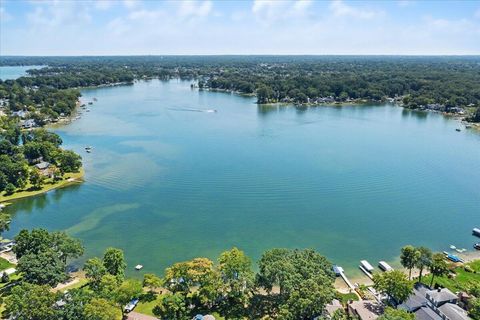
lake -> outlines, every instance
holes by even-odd
[[[121,247],[125,252],[131,276],[134,264],[144,264],[143,272],[163,273],[164,268],[173,263],[200,256],[215,258],[223,251],[237,245],[256,261],[264,250],[275,247],[314,248],[353,274],[357,274],[358,260],[367,259],[375,266],[380,259],[397,264],[400,247],[407,244],[422,245],[442,251],[453,245],[470,249],[475,240],[471,234],[472,227],[480,225],[480,135],[472,130],[454,131],[462,124],[438,114],[413,112],[389,105],[297,108],[292,106],[256,106],[255,98],[226,93],[201,91],[190,88],[190,82],[153,80],[132,85],[82,90],[83,101],[99,98],[80,119],[55,130],[64,138],[64,145],[83,155],[86,183],[13,203],[6,210],[14,214],[11,230],[4,235],[10,238],[24,228],[44,227],[50,230],[64,230],[83,241],[86,247],[86,257],[99,256],[107,246]],[[85,153],[84,146],[93,146],[93,153]]]
[[[44,67],[46,66],[33,65],[31,66],[1,66],[0,69],[0,80],[11,80],[16,79],[23,76],[27,76],[27,72],[25,71],[32,69],[39,69]]]

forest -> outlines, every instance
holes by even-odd
[[[17,86],[24,88],[47,88],[51,90],[62,90],[92,86],[132,83],[134,80],[156,78],[165,79],[178,78],[194,81],[200,89],[222,90],[256,95],[259,104],[279,102],[297,104],[372,102],[390,101],[411,109],[426,109],[463,115],[467,120],[480,122],[480,58],[475,56],[440,56],[436,57],[418,56],[143,56],[79,57],[6,57],[0,58],[0,65],[45,65],[49,67],[29,71],[29,75],[10,82],[0,83],[0,98]]]

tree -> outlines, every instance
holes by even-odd
[[[473,319],[480,320],[480,298],[478,297],[474,299],[470,302],[470,307],[469,314]]]
[[[332,265],[321,255],[311,249],[299,250],[277,249],[272,249],[264,253],[259,262],[259,273],[257,276],[257,285],[265,289],[270,295],[273,287],[278,285],[280,292],[276,300],[275,306],[272,310],[278,309],[283,317],[297,319],[312,318],[320,315],[326,303],[330,302],[334,297],[334,287],[333,289],[334,276],[332,270]]]
[[[85,306],[89,303],[94,296],[92,292],[86,288],[76,288],[70,289],[64,293],[61,298],[65,303],[58,311],[59,315],[58,319],[67,320],[88,320],[84,313]]]
[[[82,164],[81,160],[81,156],[69,150],[63,150],[57,155],[56,162],[58,167],[62,173],[71,172],[78,172],[78,171]]]
[[[175,320],[183,320],[188,318],[188,309],[186,305],[186,301],[184,295],[180,293],[176,293],[172,294],[168,293],[161,296],[160,302],[154,307],[153,312],[154,314],[162,319]]]
[[[424,269],[429,266],[432,260],[432,253],[430,249],[425,247],[418,247],[417,249],[420,253],[417,262],[416,261],[416,266],[419,270],[419,282],[421,282]]]
[[[53,307],[53,306],[56,301],[56,295],[50,291],[49,287],[26,283],[22,283],[11,290],[11,293],[5,300],[6,313],[17,320],[32,320],[36,319],[47,320],[54,320],[58,319],[57,312]]]
[[[29,179],[31,184],[32,184],[35,189],[41,189],[42,186],[45,180],[45,176],[37,169],[35,167],[30,173]]]
[[[84,315],[86,319],[93,320],[117,320],[121,318],[121,315],[116,307],[112,303],[105,299],[101,298],[95,298],[85,305],[84,310]]]
[[[115,276],[123,279],[126,267],[126,263],[124,257],[123,250],[111,247],[106,249],[103,258],[103,263],[108,273]]]
[[[375,273],[373,276],[374,288],[380,292],[386,294],[398,304],[399,304],[406,300],[410,296],[413,291],[413,284],[408,279],[406,275],[402,272],[398,270],[394,270],[389,272],[379,273]]]
[[[222,281],[222,291],[223,301],[222,305],[223,315],[226,317],[232,317],[239,318],[244,314],[245,306],[248,302],[249,294],[253,287],[254,274],[251,268],[251,260],[246,256],[244,252],[236,248],[234,248],[229,251],[223,252],[218,259],[219,263],[219,269]]]
[[[11,183],[7,183],[7,185],[5,187],[5,193],[6,195],[10,195],[14,193],[16,189],[15,185],[14,185]]]
[[[432,260],[429,266],[429,269],[432,275],[430,286],[430,288],[433,284],[434,279],[436,276],[439,277],[448,273],[448,265],[443,254],[441,253],[437,253],[433,254]]]
[[[15,238],[16,244],[13,250],[19,260],[18,266],[19,270],[25,272],[24,279],[29,282],[39,284],[48,284],[53,286],[67,279],[66,268],[67,258],[76,258],[83,254],[83,248],[79,240],[71,238],[64,232],[54,232],[50,233],[44,229],[33,229],[31,232],[27,230],[22,230]]]
[[[400,309],[396,309],[391,307],[387,307],[384,311],[384,314],[379,317],[378,320],[414,320],[416,316],[412,313],[407,312],[406,310]]]
[[[47,250],[36,254],[30,253],[22,256],[18,261],[17,270],[23,273],[23,280],[32,284],[56,286],[59,283],[65,281],[68,277],[66,273],[65,264],[61,261],[53,250]]]
[[[98,288],[93,288],[97,293],[99,297],[102,297],[108,299],[112,299],[121,282],[122,281],[118,279],[118,277],[108,273],[102,277],[97,287]]]
[[[162,281],[159,277],[154,274],[145,274],[144,276],[143,283],[143,287],[147,287],[151,293],[155,291],[154,290],[161,287],[162,285]]]
[[[115,293],[115,300],[117,304],[120,308],[123,316],[124,306],[134,298],[138,298],[142,292],[142,284],[140,281],[133,279],[127,279],[119,286]]]
[[[401,254],[400,258],[402,266],[409,270],[409,280],[411,280],[411,276],[412,268],[414,268],[417,263],[417,262],[420,257],[420,251],[416,250],[413,246],[409,245],[407,245],[401,249]]]
[[[4,232],[5,231],[9,230],[9,226],[10,224],[11,218],[10,214],[4,212],[0,212],[0,234]]]
[[[89,285],[94,289],[98,288],[98,284],[99,285],[102,278],[107,272],[107,270],[104,265],[102,261],[98,258],[91,258],[86,261],[83,268],[84,269],[86,278],[89,279]]]

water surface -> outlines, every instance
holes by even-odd
[[[480,135],[469,130],[454,131],[461,124],[437,114],[414,113],[391,105],[305,108],[286,107],[258,107],[252,98],[223,93],[191,91],[189,83],[150,81],[128,86],[83,90],[84,101],[99,98],[80,119],[57,130],[67,146],[83,155],[86,172],[86,183],[17,202],[6,210],[16,213],[7,236],[12,236],[23,228],[43,227],[53,230],[64,230],[84,241],[88,256],[100,255],[107,246],[123,248],[131,271],[135,264],[144,264],[144,272],[163,273],[164,268],[172,263],[200,256],[215,258],[224,250],[238,245],[256,261],[264,250],[275,247],[301,248],[313,247],[351,272],[355,271],[359,260],[368,259],[374,265],[380,260],[394,261],[404,244],[423,245],[439,250],[446,250],[450,244],[470,249],[474,241],[470,230],[480,224]],[[92,154],[84,153],[84,146],[94,146]],[[216,113],[200,112],[207,109],[217,109]]]
[[[13,80],[23,76],[27,76],[27,70],[34,69],[39,69],[44,67],[46,66],[33,65],[31,66],[1,66],[0,69],[0,80]]]

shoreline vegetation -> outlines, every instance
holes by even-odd
[[[61,180],[56,181],[50,180],[46,181],[39,189],[34,188],[31,184],[27,184],[27,186],[21,189],[10,195],[6,195],[5,192],[0,193],[0,204],[7,205],[12,201],[29,197],[33,197],[49,192],[53,190],[60,189],[69,186],[73,184],[82,183],[84,180],[84,176],[85,172],[82,166],[78,172],[69,172],[65,173]]]
[[[67,263],[82,256],[84,252],[81,242],[62,232],[49,232],[43,229],[33,229],[32,231],[22,230],[15,238],[16,244],[5,260],[1,260],[3,268],[14,267],[9,261],[16,260],[15,273],[3,278],[1,286],[10,286],[11,290],[1,292],[0,310],[3,316],[13,316],[30,312],[38,307],[34,298],[40,295],[49,301],[64,301],[61,306],[54,308],[39,308],[59,319],[91,319],[86,314],[102,300],[98,308],[99,314],[112,314],[108,319],[121,319],[127,312],[125,306],[136,298],[135,311],[165,319],[180,320],[192,318],[196,314],[213,314],[218,319],[311,319],[325,314],[337,298],[337,306],[348,313],[348,306],[358,299],[384,307],[396,308],[414,293],[415,284],[421,284],[428,289],[446,288],[469,296],[471,304],[459,304],[475,319],[480,306],[477,301],[480,297],[480,250],[473,254],[460,254],[466,261],[456,263],[449,261],[444,253],[435,253],[424,247],[404,246],[401,251],[401,269],[373,272],[372,280],[367,283],[356,283],[353,290],[342,290],[337,284],[340,279],[334,275],[334,267],[324,256],[312,249],[290,249],[276,248],[265,251],[257,262],[258,271],[254,270],[252,260],[242,251],[235,247],[220,254],[216,261],[201,257],[175,263],[166,268],[163,275],[144,273],[142,281],[124,276],[128,267],[121,249],[107,248],[101,258],[94,257],[86,260],[81,270],[67,273]],[[42,269],[38,269],[37,261],[41,261]],[[303,308],[296,307],[301,299]]]

